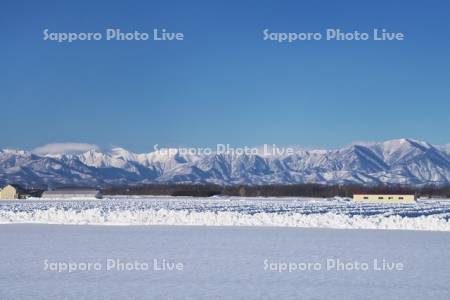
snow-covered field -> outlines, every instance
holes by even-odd
[[[450,200],[430,200],[409,204],[358,204],[346,199],[260,198],[114,197],[108,199],[40,200],[0,201],[0,299],[450,299],[450,253],[448,249],[450,238],[450,229]],[[369,229],[411,229],[407,230],[364,230]],[[125,226],[102,226],[98,225],[129,225]]]
[[[79,199],[70,201],[48,200],[40,200],[0,201],[0,223],[82,224],[99,225],[198,225],[221,226],[277,226],[319,228],[342,228],[426,230],[439,231],[450,231],[450,200],[421,200],[414,204],[366,204],[355,203],[348,199],[337,198],[327,199],[283,198],[240,198],[236,197],[226,198],[156,197],[113,197],[108,199],[98,200]]]
[[[0,225],[0,299],[244,299],[440,299],[445,300],[450,299],[450,250],[450,234],[445,232],[366,230],[346,230],[262,227],[152,226],[78,226],[19,224]],[[289,270],[282,267],[289,263],[300,265],[310,263],[322,266],[320,270]],[[367,264],[369,270],[327,268],[328,260],[351,266]],[[153,268],[155,258],[159,269],[165,263],[181,263],[184,269],[177,271],[161,270]],[[149,270],[120,270],[120,262],[140,266],[149,265]],[[83,270],[83,264],[98,264],[97,269]],[[63,269],[68,263],[78,267],[70,272]],[[387,270],[393,264],[402,264],[401,270]],[[118,261],[117,265],[108,267],[107,261]],[[376,259],[378,268],[373,267]]]

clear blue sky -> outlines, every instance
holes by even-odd
[[[1,132],[0,146],[28,149],[52,142],[72,142],[93,143],[105,147],[116,145],[136,151],[147,151],[155,144],[166,146],[211,146],[221,142],[238,146],[253,146],[268,143],[314,147],[338,147],[354,141],[410,137],[440,144],[450,142],[450,5],[445,1],[306,1],[116,1],[9,1],[2,2],[0,13],[0,71]],[[327,41],[286,44],[263,41],[262,31],[266,28],[275,31],[322,31],[327,28],[341,28],[347,31],[370,31],[375,27],[406,33],[406,40],[401,42],[339,42]],[[185,41],[172,43],[92,41],[60,44],[43,40],[42,31],[47,28],[55,32],[94,32],[116,27],[126,31],[151,31],[156,28],[185,32]]]

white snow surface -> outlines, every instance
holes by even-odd
[[[345,230],[268,227],[147,226],[81,226],[59,225],[9,224],[0,226],[0,299],[189,299],[306,299],[379,300],[418,299],[450,300],[450,288],[448,282],[450,275],[449,253],[450,234],[444,232],[385,230]],[[183,263],[184,271],[177,272],[148,270],[144,271],[134,270],[126,271],[106,270],[106,259],[119,259],[123,262],[147,262],[151,264],[154,259]],[[265,269],[265,260],[271,263],[295,263],[316,262],[324,266],[320,271],[272,271]],[[44,270],[46,259],[51,263],[101,263],[101,270],[62,272]],[[327,259],[332,259],[347,263],[357,262],[370,264],[369,270],[325,270]],[[373,270],[372,265],[375,259],[395,263],[401,263],[404,267],[402,271]]]
[[[193,225],[216,226],[256,226],[355,229],[384,229],[450,231],[450,200],[421,200],[413,204],[389,204],[357,203],[345,198],[318,199],[304,198],[259,198],[221,197],[205,198],[153,196],[155,197],[115,197],[99,200],[76,199],[72,200],[34,200],[4,201],[0,202],[0,224],[19,223],[98,225]]]

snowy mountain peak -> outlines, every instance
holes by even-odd
[[[344,148],[333,150],[302,150],[290,155],[275,155],[265,156],[230,153],[192,154],[180,153],[179,149],[162,149],[153,152],[137,154],[118,147],[104,152],[94,148],[80,154],[64,154],[40,156],[21,150],[0,149],[0,183],[22,183],[26,185],[94,185],[139,184],[156,182],[181,183],[254,184],[287,184],[308,182],[330,184],[342,183],[373,184],[385,183],[396,184],[450,184],[450,149],[449,145],[435,146],[428,143],[411,139],[399,139],[376,143],[356,143]]]
[[[0,154],[15,155],[26,156],[30,155],[30,152],[24,150],[12,149],[0,149]]]
[[[112,149],[111,149],[109,153],[108,154],[115,158],[122,159],[126,161],[132,161],[136,160],[136,154],[133,153],[123,148],[117,147]]]

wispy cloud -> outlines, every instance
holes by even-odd
[[[66,143],[53,143],[44,145],[36,148],[31,151],[34,153],[40,155],[46,155],[67,154],[76,154],[85,152],[92,149],[99,149],[98,145],[93,144],[79,143],[74,143],[68,142]]]

